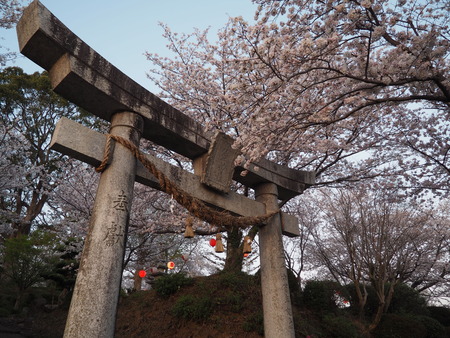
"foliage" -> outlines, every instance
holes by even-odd
[[[172,309],[173,314],[178,317],[182,318],[186,320],[193,320],[199,322],[207,320],[211,315],[213,305],[210,298],[206,296],[185,295],[178,298]]]
[[[17,22],[19,18],[21,13],[21,9],[20,4],[24,1],[16,0],[0,0],[0,27],[9,29],[13,27],[13,25]]]
[[[5,236],[11,236],[11,233],[29,234],[33,226],[50,223],[51,215],[45,216],[43,209],[50,201],[52,192],[57,187],[65,173],[64,163],[60,161],[62,155],[50,151],[49,146],[55,122],[63,116],[85,122],[89,121],[78,108],[53,92],[47,73],[25,74],[22,69],[15,67],[11,67],[0,70],[0,211],[0,232]],[[40,217],[39,223],[35,220]]]
[[[396,1],[381,0],[356,2],[297,0],[258,0],[260,7],[255,17],[256,22],[250,24],[241,17],[234,18],[219,32],[216,44],[208,42],[208,32],[196,31],[190,35],[174,33],[164,25],[164,34],[175,57],[171,59],[148,53],[147,57],[154,65],[150,76],[162,90],[162,95],[178,108],[206,124],[207,128],[216,128],[236,136],[246,155],[252,159],[265,156],[300,169],[315,170],[320,184],[339,184],[380,177],[394,182],[397,175],[403,175],[402,187],[416,189],[426,188],[445,193],[447,189],[448,163],[445,140],[449,134],[447,115],[450,97],[448,56],[449,50],[448,3],[434,0],[417,2],[412,0]],[[356,161],[355,154],[365,154]]]
[[[405,284],[400,284],[395,287],[395,292],[392,298],[391,303],[389,307],[388,312],[393,313],[406,313],[418,315],[424,315],[428,313],[426,306],[426,300],[415,290]]]
[[[444,307],[431,306],[427,308],[429,312],[431,317],[439,321],[443,326],[450,327],[450,308]]]
[[[447,253],[445,248],[449,239],[448,220],[435,216],[434,210],[428,210],[414,203],[409,204],[400,196],[390,191],[380,189],[374,193],[361,188],[350,190],[322,190],[322,198],[316,198],[322,210],[323,220],[315,231],[316,256],[332,277],[341,283],[346,285],[350,280],[354,285],[352,299],[354,309],[358,308],[360,316],[364,315],[363,311],[367,310],[370,316],[375,303],[366,304],[376,296],[375,316],[372,324],[373,328],[381,318],[382,313],[387,311],[393,300],[398,284],[405,283],[414,285],[422,291],[435,286],[447,287],[445,276],[449,273],[445,264]],[[372,293],[369,289],[369,285],[374,289]]]
[[[444,327],[437,321],[429,317],[423,316],[414,316],[406,314],[385,314],[375,331],[373,332],[375,337],[390,338],[390,337],[394,338],[424,338],[429,337],[442,338],[446,337]]]
[[[248,332],[252,332],[253,331],[258,333],[259,335],[264,336],[264,319],[262,310],[261,310],[252,314],[246,321],[243,325],[243,327],[244,331]]]
[[[77,271],[79,267],[79,256],[81,252],[80,243],[81,240],[76,238],[67,238],[64,242],[57,245],[55,249],[55,253],[59,259],[55,263],[52,270],[42,276],[44,276],[46,280],[51,280],[55,282],[58,289],[63,290],[63,289],[72,290],[75,284]]]
[[[30,0],[24,1],[26,0],[0,0],[0,29],[9,29],[13,28],[18,21],[22,12],[22,6],[31,1]],[[4,66],[8,60],[15,58],[15,53],[9,52],[5,53],[1,52],[0,55],[0,66]],[[0,49],[4,46],[0,45]]]
[[[303,299],[305,306],[315,311],[326,313],[329,312],[333,312],[337,311],[338,307],[337,300],[337,296],[346,297],[346,290],[335,281],[320,281],[310,280],[312,281],[307,281],[303,293]]]
[[[373,287],[371,287],[369,283],[364,283],[359,285],[360,288],[364,290],[367,298],[364,304],[364,315],[369,317],[373,316],[376,312],[378,306],[378,302],[376,293]],[[344,285],[349,295],[350,305],[350,309],[353,314],[358,315],[362,315],[358,312],[360,311],[359,306],[358,297],[356,291],[356,287],[354,283],[349,283],[351,284]]]
[[[236,272],[224,271],[217,274],[218,279],[219,287],[225,288],[229,288],[236,292],[248,289],[255,285],[255,280],[254,276],[252,276],[240,271]]]
[[[427,331],[427,333],[426,337],[429,338],[448,338],[445,327],[438,321],[428,316],[417,316],[417,320],[419,320],[425,327]]]
[[[216,304],[221,305],[228,305],[233,313],[240,313],[242,310],[244,306],[245,297],[243,294],[233,291],[225,291],[223,295],[222,296],[218,296],[216,300]]]
[[[17,297],[15,307],[16,311],[20,306],[25,292],[31,287],[44,280],[44,276],[50,273],[57,259],[54,253],[56,242],[56,237],[52,234],[47,232],[37,231],[28,236],[23,235],[5,240],[3,249],[1,255],[3,267],[3,273],[7,278],[16,287]]]
[[[415,290],[405,284],[400,284],[395,287],[391,302],[387,311],[389,313],[406,314],[423,315],[427,315],[428,311],[426,307],[426,300]],[[379,300],[376,294],[376,290],[370,285],[365,285],[364,287],[367,293],[367,300],[364,308],[364,312],[367,317],[370,317],[376,314]],[[357,310],[357,297],[355,291],[355,285],[352,283],[345,286],[349,294],[351,302],[349,307],[353,310]],[[384,288],[389,290],[389,285]]]
[[[23,235],[5,240],[2,254],[2,258],[4,269],[3,273],[9,277],[16,284],[19,289],[24,290],[34,285],[38,282],[42,280],[42,275],[47,272],[50,271],[54,256],[53,251],[55,244],[55,239],[54,235],[44,232],[34,232],[29,236]]]
[[[155,281],[154,287],[156,291],[160,296],[167,297],[177,292],[180,288],[184,286],[190,285],[194,282],[191,278],[187,277],[184,274],[178,273],[174,274],[170,274],[157,278]]]
[[[333,338],[342,338],[351,337],[355,338],[360,337],[360,335],[357,329],[349,317],[344,316],[324,315],[323,321],[325,328]]]

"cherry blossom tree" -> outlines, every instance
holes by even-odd
[[[368,192],[362,189],[350,191],[336,191],[324,190],[320,203],[323,213],[322,221],[315,234],[316,253],[320,262],[336,280],[343,284],[350,282],[356,287],[357,303],[361,317],[368,297],[366,285],[370,284],[375,289],[378,301],[378,308],[369,329],[374,329],[378,324],[383,313],[388,309],[397,285],[406,283],[422,292],[438,286],[448,290],[449,262],[448,242],[450,238],[448,219],[444,217],[436,217],[434,210],[426,210],[417,205],[409,204],[391,192],[384,191]]]
[[[63,116],[70,117],[87,122],[82,113],[74,106],[51,91],[49,79],[45,73],[25,74],[19,67],[4,68],[0,73],[0,111],[2,152],[2,159],[0,164],[4,170],[0,174],[0,182],[2,189],[0,193],[0,222],[4,231],[3,235],[20,234],[29,234],[33,225],[42,225],[47,223],[44,210],[44,206],[48,203],[51,193],[58,184],[63,172],[64,163],[60,161],[62,156],[50,151],[49,145],[55,122],[59,118]]]
[[[426,150],[424,142],[411,137],[398,139],[399,135],[412,127],[419,129],[423,136],[427,134],[428,113],[431,108],[435,115],[434,120],[447,121],[450,95],[448,54],[449,50],[448,3],[434,0],[419,2],[405,0],[399,1],[285,1],[262,0],[254,21],[251,25],[241,18],[231,18],[229,22],[219,33],[217,43],[209,43],[208,32],[195,31],[192,35],[177,35],[164,25],[164,34],[175,57],[171,59],[148,53],[148,57],[156,67],[150,71],[150,77],[162,88],[164,97],[183,111],[204,122],[206,127],[221,129],[238,138],[238,144],[251,159],[267,156],[279,162],[297,168],[317,171],[318,184],[331,184],[356,181],[367,178],[394,176],[406,172],[400,168],[397,155],[390,151],[394,147],[409,145],[415,156]],[[416,175],[420,170],[445,169],[429,157],[423,155],[424,163],[418,166],[413,158],[405,158],[401,164],[407,164]],[[423,119],[414,123],[417,110],[424,113]],[[435,143],[436,154],[445,154],[445,150]],[[389,137],[393,132],[391,126],[395,126],[395,138]]]
[[[320,209],[315,200],[312,196],[316,192],[306,191],[302,196],[289,202],[286,206],[287,212],[297,217],[299,222],[299,230],[300,234],[298,237],[288,238],[284,238],[285,246],[285,255],[288,269],[292,271],[301,285],[307,278],[307,274],[311,273],[316,267],[313,260],[310,258],[313,256],[315,247],[313,235],[315,232],[319,224],[318,220],[321,216]]]
[[[9,29],[13,28],[18,21],[25,5],[31,1],[19,0],[0,0],[0,29]],[[5,52],[0,53],[0,66],[4,66],[7,61],[15,57],[15,53],[5,51]],[[2,49],[1,41],[0,43],[0,49]]]
[[[264,156],[279,163],[299,169],[316,171],[317,186],[350,186],[361,181],[373,181],[374,187],[404,188],[405,194],[430,191],[448,196],[448,121],[450,93],[449,70],[449,2],[431,0],[418,2],[410,0],[391,1],[383,0],[365,1],[255,0],[259,5],[254,21],[250,24],[240,17],[232,18],[218,34],[217,41],[211,43],[209,31],[196,30],[191,34],[173,33],[168,26],[162,25],[173,58],[161,57],[153,53],[146,53],[153,66],[148,75],[161,88],[161,96],[178,108],[204,124],[206,129],[218,129],[236,137],[236,143],[251,160]]]

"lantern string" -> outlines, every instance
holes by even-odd
[[[254,225],[259,226],[265,225],[268,219],[281,211],[279,210],[259,216],[235,216],[226,211],[219,211],[208,206],[200,200],[186,192],[174,184],[162,171],[158,170],[154,164],[131,142],[117,135],[107,134],[107,141],[105,146],[104,157],[100,165],[95,170],[102,173],[106,168],[111,154],[112,139],[131,151],[132,153],[144,166],[158,180],[161,190],[172,196],[178,203],[184,207],[194,216],[202,220],[220,227],[232,227],[247,228]]]

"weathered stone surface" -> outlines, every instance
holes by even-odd
[[[119,295],[128,225],[133,195],[136,165],[137,161],[129,150],[117,144],[113,151],[114,160],[101,175],[89,225],[89,231],[84,246],[68,316],[64,336],[66,338],[89,337],[98,337],[107,338],[114,336],[116,313]],[[141,117],[134,113],[122,112],[113,116],[111,133],[123,137],[137,145],[142,131],[143,122]]]
[[[269,223],[258,231],[259,239],[261,274],[261,285],[263,305],[264,321],[264,336],[268,338],[295,338],[294,326],[287,275],[279,214],[269,219]],[[278,209],[277,198],[277,187],[272,183],[266,183],[258,186],[255,191],[256,200],[265,204],[267,213]]]
[[[198,159],[194,159],[194,172],[201,177],[201,182],[206,185],[221,192],[226,193],[230,191],[235,164],[234,163],[240,152],[232,147],[234,140],[229,136],[221,132],[217,132],[212,142],[207,154]]]
[[[220,209],[227,210],[237,215],[244,216],[258,216],[265,213],[265,208],[263,204],[231,191],[226,194],[221,194],[208,188],[200,182],[200,178],[197,176],[170,164],[156,157],[146,154],[147,158],[172,181],[176,183],[180,188],[186,192],[210,205]],[[57,124],[51,142],[51,149],[58,151],[96,167],[102,162],[106,140],[106,136],[102,134],[66,118],[62,118]],[[156,189],[160,189],[159,183],[140,162],[138,162],[136,172],[136,181]],[[298,222],[296,217],[283,212],[282,219],[286,222],[284,234],[291,236],[298,236]]]
[[[201,125],[163,101],[132,80],[97,53],[72,32],[38,1],[34,1],[25,11],[17,27],[20,49],[23,54],[44,68],[49,71],[54,90],[81,107],[102,118],[107,120],[118,111],[131,111],[139,113],[144,119],[145,124],[143,137],[192,159],[202,156],[209,150],[212,137]],[[314,183],[314,173],[294,170],[262,159],[250,167],[246,176],[239,175],[245,168],[236,167],[233,177],[236,181],[253,188],[263,182],[272,182],[277,185],[280,199],[287,200],[303,192],[306,188]]]
[[[291,237],[296,237],[300,236],[299,226],[297,217],[287,213],[282,212],[280,213],[281,217],[281,224],[283,236],[284,235]]]

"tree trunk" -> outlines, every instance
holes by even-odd
[[[20,289],[19,288],[15,303],[13,308],[16,312],[17,311],[19,310],[22,303],[23,296],[24,294],[24,290]]]
[[[367,300],[367,293],[366,289],[364,285],[362,285],[364,292],[361,291],[361,287],[360,283],[355,281],[355,288],[358,299],[358,316],[361,321],[364,317],[364,310]]]
[[[242,271],[243,261],[243,254],[241,245],[242,239],[242,233],[241,229],[237,227],[233,227],[232,229],[227,231],[227,241],[226,256],[225,265],[223,271],[234,272],[238,272]]]
[[[372,331],[377,327],[381,320],[381,318],[384,312],[384,301],[383,303],[379,303],[378,305],[376,314],[373,320],[369,326],[369,331]]]
[[[386,313],[389,307],[392,300],[396,285],[397,285],[398,281],[394,281],[396,282],[392,282],[389,287],[388,294],[386,298],[384,309],[385,314]]]
[[[136,291],[140,291],[142,287],[142,279],[139,275],[139,269],[136,269],[134,275],[134,280],[133,289]]]

